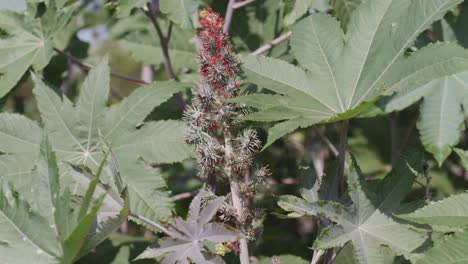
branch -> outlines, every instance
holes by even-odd
[[[174,200],[177,201],[186,199],[196,196],[197,193],[198,195],[198,191],[193,191],[191,192],[186,192],[175,195],[173,197]]]
[[[337,157],[339,156],[339,153],[337,149],[329,139],[325,136],[321,130],[315,127],[315,131],[320,138],[327,146],[336,158]]]
[[[168,45],[170,40],[172,29],[172,22],[169,23],[168,31],[167,36],[164,36],[164,35],[154,13],[150,10],[152,10],[149,3],[147,7],[147,8],[142,10],[145,14],[150,20],[155,28],[157,33],[160,40],[160,44],[162,49],[163,57],[163,61],[166,72],[168,79],[175,79],[176,77],[171,61],[168,49]]]
[[[432,177],[431,177],[429,169],[429,165],[427,161],[428,160],[423,160],[422,163],[422,173],[426,180],[425,189],[425,197],[428,202],[431,201],[432,197],[432,193],[430,191],[430,185]]]
[[[233,14],[235,9],[234,7],[236,3],[236,0],[229,0],[228,6],[226,12],[224,24],[223,28],[223,32],[228,33],[230,25],[232,21]]]
[[[260,47],[256,50],[251,53],[251,54],[255,55],[259,55],[271,49],[275,46],[285,41],[291,37],[292,33],[291,30],[283,35]]]
[[[72,55],[54,47],[54,51],[70,60],[72,63],[80,67],[83,71],[87,72],[93,68],[95,67],[93,66],[83,62],[79,59],[75,57],[72,56]],[[135,84],[140,85],[144,85],[148,84],[148,83],[140,79],[119,73],[113,72],[111,72],[111,76],[128,81]]]
[[[159,230],[169,236],[172,237],[172,236],[168,229],[167,229],[161,225],[143,216],[130,212],[130,216],[143,222]]]
[[[234,9],[238,9],[243,7],[249,4],[254,2],[256,0],[243,0],[245,1],[235,3],[233,7]]]
[[[345,191],[345,176],[344,174],[346,158],[346,150],[347,146],[348,138],[349,120],[344,120],[343,122],[342,120],[342,125],[340,133],[340,142],[338,160],[338,174],[339,188],[339,192],[342,193]]]

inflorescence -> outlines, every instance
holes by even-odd
[[[248,211],[248,202],[254,197],[256,188],[263,185],[264,177],[270,174],[266,168],[255,165],[252,158],[259,151],[260,143],[256,131],[251,129],[242,129],[246,126],[238,117],[242,116],[245,111],[239,104],[229,103],[228,99],[234,98],[240,95],[240,63],[233,53],[227,33],[223,32],[224,20],[210,9],[202,11],[201,29],[198,34],[201,40],[201,46],[198,51],[197,57],[199,62],[200,80],[198,84],[192,88],[192,105],[185,110],[184,117],[189,127],[185,142],[194,146],[196,150],[199,175],[204,178],[214,177],[234,184],[243,204],[243,212],[238,212],[233,208],[229,208],[226,219],[232,220],[232,215],[247,236],[252,233],[252,226],[254,215]]]

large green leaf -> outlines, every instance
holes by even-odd
[[[392,217],[392,213],[399,208],[400,204],[411,189],[412,184],[416,176],[411,164],[405,162],[401,164],[382,180],[374,190],[370,191],[355,161],[348,177],[349,196],[354,204],[348,206],[328,201],[319,201],[307,200],[292,196],[283,196],[278,203],[284,210],[292,212],[291,217],[306,216],[324,216],[336,224],[325,230],[314,243],[314,249],[325,249],[343,246],[346,242],[351,241],[353,245],[356,258],[359,263],[382,263],[390,256],[382,251],[383,246],[388,247],[393,253],[389,255],[402,255],[408,258],[412,258],[412,252],[425,241],[424,235],[413,230],[410,225],[400,223]],[[416,159],[411,163],[417,163]]]
[[[400,218],[422,224],[426,224],[437,227],[462,228],[468,227],[468,193],[464,193],[462,194],[454,195],[437,202],[434,202],[409,214],[399,216]]]
[[[437,264],[441,263],[448,264],[459,264],[468,262],[468,251],[466,250],[468,246],[468,231],[464,231],[451,236],[444,241],[429,250],[423,254],[416,264]]]
[[[21,13],[17,13],[12,11],[0,10],[0,30],[2,34],[0,41],[0,97],[2,97],[10,91],[17,83],[25,72],[31,67],[37,70],[44,68],[48,63],[53,54],[52,42],[56,32],[60,30],[66,23],[72,13],[61,11],[59,14],[53,5],[49,6],[44,14],[40,17],[35,17],[36,9],[34,5],[30,5],[29,8]]]
[[[405,50],[410,47],[420,33],[462,1],[458,0],[433,0],[425,1],[378,0],[364,2],[353,12],[345,35],[332,18],[323,14],[313,14],[308,18],[300,21],[293,29],[291,46],[296,58],[304,69],[292,65],[284,61],[258,56],[248,56],[243,59],[245,74],[249,81],[283,95],[282,100],[269,100],[269,106],[245,118],[252,120],[269,121],[294,120],[300,118],[310,120],[309,124],[351,118],[357,115],[382,95],[418,87],[440,77],[460,72],[468,68],[468,52],[454,44],[441,43],[432,45],[414,53],[410,56],[405,56]],[[296,122],[288,125],[283,131],[290,131],[297,127]],[[248,104],[248,96],[236,99],[237,102]]]
[[[451,148],[458,144],[465,126],[462,106],[468,98],[468,72],[462,72],[462,73],[450,75],[433,81],[414,90],[397,93],[384,103],[383,107],[386,112],[390,112],[403,109],[424,98],[421,108],[421,118],[417,126],[421,136],[421,140],[426,150],[433,154],[440,166],[452,152]],[[452,41],[456,41],[456,34],[466,33],[466,28],[458,28],[443,20],[435,25],[435,29],[440,40]]]
[[[180,161],[188,157],[190,152],[183,139],[184,131],[184,124],[179,121],[161,121],[144,123],[145,118],[155,107],[168,99],[175,93],[184,89],[186,85],[175,82],[160,82],[141,87],[119,103],[108,107],[106,106],[109,89],[109,69],[105,60],[90,72],[81,89],[76,106],[65,97],[60,98],[56,93],[41,82],[38,78],[34,77],[35,87],[33,91],[37,100],[42,119],[54,150],[57,154],[62,173],[74,182],[78,180],[68,173],[69,169],[68,163],[83,165],[95,171],[103,157],[103,142],[108,142],[114,153],[123,180],[127,187],[130,194],[131,210],[152,219],[165,219],[170,216],[172,201],[166,189],[167,187],[158,170],[150,167],[150,164],[170,163]],[[16,136],[18,140],[32,142],[30,149],[35,146],[39,149],[38,141],[34,142],[24,131],[18,131],[10,129],[8,133]],[[24,153],[23,147],[12,144],[3,146],[1,150],[12,155],[19,155]],[[103,183],[108,184],[115,187],[111,170],[107,166],[101,178]],[[14,126],[9,123],[12,128],[21,128],[25,126],[16,121]],[[6,128],[0,128],[0,131],[6,131]],[[38,140],[36,135],[33,140]]]

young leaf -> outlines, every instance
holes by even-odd
[[[55,6],[52,5],[48,7],[46,12],[40,17],[35,17],[36,9],[36,5],[29,5],[27,10],[22,13],[16,13],[12,11],[0,10],[0,28],[2,32],[2,37],[0,41],[0,98],[9,92],[16,84],[31,65],[36,70],[40,70],[46,66],[52,56],[52,42],[55,33],[61,29],[66,23],[71,15],[71,12],[64,11],[59,13],[56,12]]]
[[[224,263],[220,257],[212,254],[204,250],[203,241],[209,241],[219,243],[227,242],[237,240],[237,233],[229,229],[223,224],[210,222],[224,201],[224,197],[209,197],[207,192],[203,190],[191,201],[188,218],[185,220],[176,217],[174,226],[170,226],[168,230],[171,237],[165,238],[159,241],[145,250],[137,259],[142,259],[163,257],[162,263],[185,263],[189,260],[195,263],[203,264],[204,263]],[[204,207],[202,207],[202,199],[208,199]]]
[[[410,47],[420,33],[458,4],[461,0],[437,0],[421,1],[378,0],[363,2],[352,14],[346,36],[332,18],[322,14],[314,14],[297,24],[293,29],[291,45],[296,58],[306,70],[299,68],[280,60],[256,56],[245,56],[243,65],[246,77],[249,81],[283,95],[283,99],[264,108],[258,113],[245,117],[250,120],[269,121],[294,120],[300,118],[310,120],[309,124],[352,118],[370,106],[369,102],[377,100],[380,96],[398,91],[411,89],[426,84],[432,80],[468,69],[468,52],[454,44],[435,44],[416,52],[408,57],[404,54],[406,49]],[[290,131],[298,125],[290,124],[282,132]],[[249,105],[247,96],[236,101]]]
[[[402,164],[388,175],[378,186],[375,193],[368,190],[367,185],[355,161],[353,161],[353,166],[348,177],[349,194],[353,203],[350,207],[328,201],[309,202],[303,199],[291,196],[283,196],[277,204],[287,211],[293,212],[292,216],[315,216],[322,215],[337,224],[325,230],[314,243],[314,249],[325,249],[342,246],[350,240],[353,244],[356,257],[359,263],[382,263],[388,256],[381,251],[382,246],[386,246],[396,255],[402,255],[409,259],[413,251],[424,242],[425,237],[412,229],[410,225],[402,224],[393,219],[391,215],[393,211],[397,209],[407,193],[411,190],[411,186],[415,178],[415,172],[408,163]]]

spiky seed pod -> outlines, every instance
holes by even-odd
[[[187,108],[184,114],[184,118],[189,127],[186,137],[186,143],[194,145],[197,155],[197,162],[200,176],[204,177],[213,176],[226,179],[231,185],[231,205],[225,206],[219,216],[222,221],[234,221],[244,233],[252,229],[255,215],[249,212],[247,201],[255,195],[255,190],[258,185],[260,174],[267,177],[268,173],[253,167],[253,155],[257,153],[260,147],[260,143],[255,130],[249,129],[243,130],[244,122],[236,117],[240,117],[246,111],[245,107],[226,101],[240,95],[240,64],[232,51],[228,36],[223,30],[223,20],[215,13],[208,9],[203,12],[203,17],[201,21],[202,27],[198,34],[201,40],[201,46],[198,51],[197,56],[199,63],[200,81],[192,90],[192,106]]]

